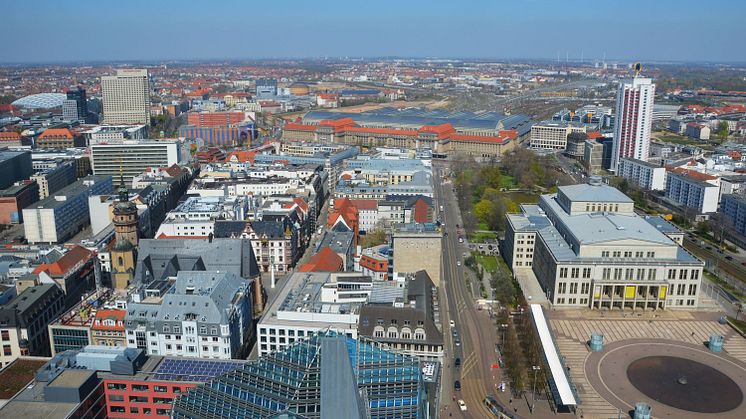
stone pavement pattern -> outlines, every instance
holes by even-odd
[[[619,411],[598,394],[589,383],[584,373],[584,366],[590,351],[586,343],[594,331],[604,334],[604,344],[629,339],[663,339],[701,345],[708,340],[711,334],[720,334],[725,336],[724,351],[741,361],[746,363],[746,340],[727,325],[723,325],[713,320],[701,319],[700,314],[687,312],[664,313],[653,316],[647,315],[643,318],[634,318],[631,314],[627,317],[617,316],[608,316],[601,318],[603,314],[573,311],[575,312],[551,312],[550,321],[560,353],[570,371],[570,376],[577,388],[581,403],[578,413],[585,418],[618,418]],[[591,319],[585,319],[581,317],[596,317]]]

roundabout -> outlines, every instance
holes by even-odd
[[[608,345],[600,352],[591,352],[586,359],[584,373],[588,382],[598,394],[622,412],[631,413],[636,402],[645,402],[652,406],[652,416],[658,418],[699,418],[703,417],[726,418],[746,417],[746,404],[743,399],[746,388],[746,365],[724,353],[713,354],[703,345],[699,346],[687,343],[663,340],[640,340],[619,341]]]

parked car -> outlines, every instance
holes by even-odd
[[[459,380],[456,380],[454,383],[454,390],[456,391],[460,391],[461,389],[461,384]]]
[[[467,411],[467,407],[465,403],[462,399],[459,399],[458,401],[459,409],[462,411]]]
[[[454,364],[455,368],[460,368],[461,364],[461,360],[460,358],[456,358]]]

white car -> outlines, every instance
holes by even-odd
[[[457,261],[457,266],[461,266],[461,261]]]
[[[459,409],[462,411],[467,411],[467,407],[464,401],[465,400],[459,399],[458,401]]]
[[[449,323],[451,328],[455,327],[455,322],[454,320],[450,320],[450,322]]]

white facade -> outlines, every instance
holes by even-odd
[[[617,172],[617,175],[626,178],[635,185],[643,189],[650,190],[666,190],[666,169],[644,161],[630,158],[625,158],[620,160]]]
[[[101,80],[104,120],[106,124],[150,124],[150,85],[147,69],[123,69],[117,71],[116,76],[103,76]]]
[[[110,175],[118,186],[120,172],[123,176],[129,186],[134,178],[152,167],[168,167],[179,163],[179,143],[174,141],[134,140],[123,140],[118,142],[91,144],[91,167],[95,175]]]
[[[372,290],[372,279],[360,277],[358,273],[350,274],[309,273],[297,272],[288,278],[278,296],[273,301],[257,324],[257,341],[259,357],[283,349],[294,342],[316,332],[330,328],[354,338],[358,336],[359,307],[366,301]],[[344,283],[346,287],[339,287],[339,283]]]
[[[720,194],[719,195],[720,188],[719,183],[715,184],[701,181],[680,173],[669,172],[667,176],[665,197],[683,206],[694,209],[700,214],[714,213],[717,212]]]
[[[645,161],[649,158],[650,136],[653,118],[653,109],[655,90],[655,86],[650,78],[635,77],[631,80],[621,82],[617,93],[615,127],[612,155],[610,170],[616,172],[619,161],[623,158],[633,158]]]

